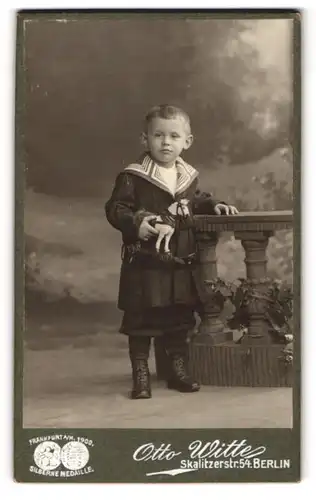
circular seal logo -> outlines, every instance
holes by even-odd
[[[61,450],[60,446],[56,443],[52,441],[46,441],[41,443],[35,448],[33,457],[35,463],[40,469],[45,470],[52,470],[56,468],[60,465],[61,461]]]
[[[73,470],[78,470],[85,467],[88,462],[89,458],[89,453],[88,449],[84,443],[72,441],[64,445],[61,451],[61,461],[64,466],[68,469]]]

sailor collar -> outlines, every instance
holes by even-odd
[[[147,154],[140,159],[139,163],[135,163],[131,164],[124,169],[124,172],[130,172],[137,176],[145,179],[149,182],[166,191],[173,196],[178,195],[186,190],[198,176],[198,171],[193,167],[187,163],[180,157],[176,158],[175,164],[177,171],[177,185],[174,195],[170,190],[166,182],[160,173],[160,166]]]

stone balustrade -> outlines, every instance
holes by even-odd
[[[216,247],[220,234],[224,232],[233,232],[236,239],[240,240],[245,252],[246,275],[259,299],[253,302],[248,310],[249,320],[248,330],[238,346],[240,353],[254,355],[252,362],[252,371],[256,371],[256,363],[259,370],[277,370],[275,362],[280,352],[280,346],[273,345],[273,338],[269,332],[269,326],[265,318],[265,304],[260,299],[266,288],[267,268],[267,260],[266,251],[270,237],[277,231],[287,229],[293,229],[293,211],[274,211],[272,212],[245,212],[232,216],[222,216],[201,215],[195,216],[200,263],[196,271],[199,291],[203,306],[200,312],[201,320],[198,331],[191,346],[191,363],[193,372],[201,375],[201,364],[204,371],[200,378],[215,384],[218,378],[206,372],[214,369],[213,364],[219,362],[220,357],[221,370],[225,373],[225,362],[229,363],[231,371],[235,351],[230,349],[228,355],[227,347],[237,347],[233,340],[233,334],[220,318],[221,308],[216,301],[212,300],[212,291],[209,285],[218,277],[216,253]],[[288,381],[274,382],[267,378],[267,382],[253,384],[253,374],[244,377],[236,373],[236,381],[232,385],[238,385],[238,378],[244,382],[239,385],[289,385]],[[163,378],[163,371],[164,357],[158,340],[156,344],[157,377]],[[255,347],[264,350],[268,360],[258,361],[258,350],[250,350]],[[220,351],[215,349],[211,352],[210,347],[223,347]],[[229,378],[223,379],[233,381],[233,375]],[[273,358],[272,366],[269,358]],[[267,376],[263,372],[263,379]],[[241,367],[239,371],[245,368]]]
[[[201,288],[201,293],[204,298],[204,304],[200,329],[200,335],[209,336],[209,342],[215,344],[228,340],[230,337],[219,317],[220,311],[217,306],[213,304],[207,288],[207,282],[215,279],[218,275],[217,270],[216,247],[220,233],[229,231],[234,233],[236,239],[240,240],[245,252],[245,259],[247,279],[252,281],[259,295],[266,286],[263,282],[267,275],[267,262],[266,251],[270,237],[278,230],[291,229],[293,224],[293,216],[292,211],[275,211],[273,212],[246,212],[231,216],[208,216],[201,215],[195,217],[200,257],[200,267],[198,271],[198,282]],[[263,317],[264,311],[259,307],[249,311],[250,319],[248,334],[243,341],[249,343],[271,343],[272,339],[268,332],[268,326]]]

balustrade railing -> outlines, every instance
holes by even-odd
[[[212,305],[212,298],[207,289],[207,282],[213,280],[217,277],[216,248],[219,234],[223,232],[233,232],[236,239],[240,240],[245,252],[246,275],[248,280],[253,283],[253,289],[258,292],[258,298],[264,292],[267,285],[264,282],[267,277],[267,260],[266,251],[270,237],[278,230],[291,229],[293,225],[293,216],[292,211],[276,211],[272,212],[246,212],[232,216],[196,216],[195,218],[200,256],[199,281],[204,299],[204,304],[200,329],[200,334],[206,334],[210,336],[210,341],[215,344],[227,340],[222,323],[219,319],[220,310]],[[258,299],[253,304],[249,311],[249,322],[248,335],[244,336],[243,342],[256,344],[273,343],[268,330],[268,325],[264,318],[264,304]]]
[[[248,305],[248,314],[249,322],[246,335],[240,340],[241,346],[264,348],[273,347],[274,339],[270,332],[270,326],[266,319],[266,302],[260,298],[265,294],[268,285],[267,274],[267,256],[266,252],[270,237],[277,231],[287,229],[293,229],[293,211],[274,211],[272,212],[246,212],[231,216],[221,216],[201,215],[195,216],[200,262],[197,271],[197,282],[203,307],[199,313],[202,319],[190,350],[195,350],[195,345],[215,346],[224,346],[233,343],[232,331],[223,322],[221,318],[221,308],[217,301],[213,300],[211,285],[218,276],[217,268],[216,247],[220,234],[224,232],[233,232],[236,240],[240,240],[245,252],[246,275],[256,298]],[[157,375],[163,377],[163,369],[164,357],[158,340],[156,344]],[[193,352],[192,364],[204,362],[200,357],[196,358]],[[221,359],[221,364],[225,364],[225,360]],[[253,370],[257,370],[254,362]],[[279,351],[273,351],[275,356]],[[213,356],[213,363],[217,358]],[[266,369],[270,369],[267,364]],[[197,368],[193,366],[193,371]],[[207,370],[207,362],[205,364]]]

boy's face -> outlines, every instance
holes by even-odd
[[[147,134],[143,134],[143,140],[146,147],[149,151],[152,157],[159,165],[167,167],[172,166],[182,151],[187,149],[192,145],[193,138],[188,129],[188,126],[184,120],[180,117],[171,119],[166,119],[157,117],[152,119],[148,126]]]

